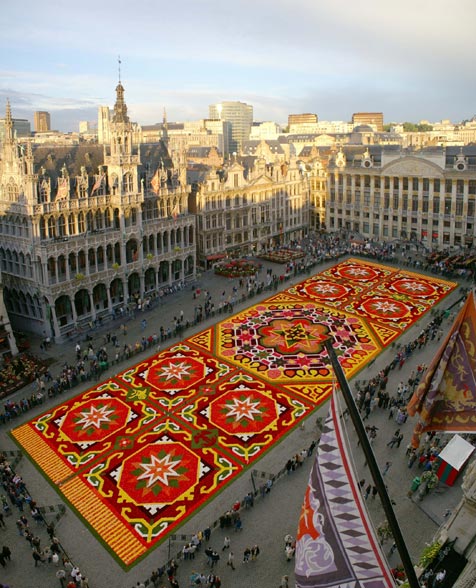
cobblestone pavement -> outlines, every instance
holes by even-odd
[[[312,461],[308,459],[291,475],[283,475],[264,499],[258,497],[253,508],[242,512],[243,531],[213,528],[209,544],[222,555],[215,572],[222,578],[222,587],[245,588],[276,588],[283,574],[289,575],[290,586],[294,585],[293,561],[287,562],[284,553],[284,534],[295,535],[300,509]],[[458,504],[461,494],[460,485],[451,488],[444,486],[418,504],[406,496],[412,479],[416,473],[416,466],[409,470],[405,456],[405,448],[410,439],[413,424],[410,420],[401,427],[404,439],[400,448],[391,450],[386,445],[397,425],[378,409],[371,416],[369,422],[380,427],[374,449],[379,464],[391,459],[392,465],[386,477],[390,497],[396,502],[395,511],[411,555],[415,559],[443,521],[445,512]],[[185,542],[181,539],[167,540],[126,573],[110,554],[67,506],[66,512],[57,523],[57,534],[66,552],[88,578],[91,588],[131,588],[150,577],[150,573],[178,553]],[[12,516],[6,517],[6,529],[0,529],[0,544],[10,545],[13,555],[6,568],[0,568],[0,582],[6,583],[12,588],[48,588],[61,585],[55,576],[57,569],[51,564],[42,564],[35,568],[28,542],[17,533],[15,522],[19,515],[16,507]],[[134,343],[143,336],[157,332],[161,324],[166,328],[183,309],[185,320],[193,320],[195,306],[201,302],[192,297],[192,288],[188,288],[163,298],[163,304],[145,313],[148,324],[145,333],[141,331],[142,314],[127,322],[127,336],[121,335],[121,322],[110,323],[91,333],[94,346],[101,344],[106,333],[116,331],[122,342]],[[289,458],[312,442],[317,437],[316,416],[326,417],[327,409],[325,405],[307,419],[305,427],[294,430],[255,465],[258,470],[275,474],[281,469]],[[209,504],[194,514],[179,530],[180,534],[189,535],[210,525],[237,500],[241,500],[253,487],[250,473],[246,472],[223,491]],[[23,477],[30,492],[39,505],[60,505],[61,499],[27,458],[22,458],[15,470]],[[431,341],[424,349],[415,353],[402,369],[390,372],[388,390],[394,393],[399,382],[407,379],[412,369],[422,362],[429,363],[438,344]],[[38,340],[32,340],[32,351],[40,356],[55,358],[51,370],[54,376],[66,361],[75,361],[75,341],[53,346],[46,352],[41,352]],[[201,276],[198,287],[209,290],[216,305],[224,289],[230,295],[236,282],[207,272]],[[190,586],[190,575],[196,571],[208,573],[205,556],[201,550],[192,561],[180,562],[177,575],[181,588]],[[369,379],[390,362],[395,351],[390,347],[357,376],[357,380]],[[428,314],[401,337],[400,342],[405,343],[414,339],[431,318]],[[27,413],[8,425],[14,427],[59,402],[56,398]],[[231,548],[235,555],[235,571],[226,565],[227,552],[221,552],[225,533],[231,536]],[[8,435],[7,426],[0,426],[0,449],[9,451],[18,449]],[[262,551],[256,561],[242,563],[244,549],[257,543]],[[377,500],[369,499],[368,508],[377,526],[385,518]],[[359,478],[371,479],[360,451],[356,451],[354,457]],[[183,336],[197,332],[219,319],[215,318],[188,329]],[[456,289],[439,307],[447,308],[462,295]],[[260,275],[262,281],[267,266],[279,275],[285,270],[282,265],[266,263]],[[12,396],[16,399],[31,395],[36,385],[31,385]],[[236,305],[235,310],[239,310],[268,296],[267,292],[245,303]],[[87,388],[88,383],[64,393],[63,397],[69,398]],[[44,527],[33,527],[45,546],[47,537]],[[104,378],[129,365],[123,362],[104,373]],[[355,435],[349,422],[349,438],[351,447],[356,447]],[[283,288],[301,280],[306,276],[298,276],[284,283]],[[334,263],[318,265],[313,271],[319,272]],[[398,553],[389,557],[392,564],[398,562]],[[134,364],[140,357],[130,358],[128,364]],[[54,511],[45,518],[53,521]],[[388,551],[390,543],[383,547]]]

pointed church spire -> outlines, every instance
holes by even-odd
[[[113,122],[116,123],[129,123],[129,118],[127,114],[127,106],[124,100],[124,88],[121,82],[121,61],[119,56],[118,59],[118,71],[119,77],[118,84],[116,87],[116,102],[114,107]]]
[[[166,109],[164,106],[163,110],[163,114],[162,133],[162,139],[167,146],[169,138],[168,133],[168,125]]]
[[[12,143],[14,139],[13,125],[13,121],[11,113],[11,108],[10,103],[8,98],[6,105],[5,124],[5,130],[4,143]]]

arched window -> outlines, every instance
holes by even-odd
[[[88,231],[93,231],[94,229],[94,224],[93,215],[92,211],[88,211],[87,215],[86,216],[86,226]]]
[[[16,184],[14,182],[12,178],[11,178],[7,186],[7,199],[11,202],[12,202],[16,201],[18,194],[18,188]]]
[[[47,180],[43,180],[40,185],[39,188],[39,192],[38,197],[39,203],[44,203],[49,201],[50,185],[48,181]]]
[[[98,210],[97,210],[95,214],[95,227],[98,231],[99,230],[103,228],[103,222],[102,211]]]
[[[58,220],[58,233],[60,237],[64,237],[66,234],[66,226],[65,219],[64,215],[60,215],[59,219]]]
[[[126,173],[123,177],[123,192],[127,193],[131,193],[133,190],[133,177],[131,173]]]
[[[48,220],[48,234],[49,238],[54,238],[57,236],[56,223],[56,219],[53,217],[49,217]]]
[[[83,212],[80,212],[78,216],[78,230],[80,234],[85,232],[86,230],[86,225],[85,221],[84,214]]]
[[[75,223],[75,218],[74,214],[70,214],[68,217],[68,231],[70,235],[74,235],[76,234]]]

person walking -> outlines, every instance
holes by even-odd
[[[372,485],[370,484],[367,485],[365,492],[365,497],[364,495],[365,500],[367,500],[370,494],[372,489]]]
[[[42,563],[43,561],[41,556],[39,552],[35,547],[32,551],[32,556],[34,560],[35,564],[35,567],[37,567],[39,563]]]
[[[4,545],[2,549],[2,550],[1,554],[6,561],[11,561],[11,551],[9,547],[5,545]]]
[[[387,444],[388,447],[393,448],[393,447],[398,441],[400,433],[400,429],[397,429],[390,440]]]
[[[382,471],[382,476],[386,476],[393,462],[387,461]]]
[[[232,570],[235,570],[234,561],[234,555],[232,551],[230,551],[228,557],[227,565],[231,567]]]
[[[55,574],[57,579],[59,580],[61,588],[65,588],[66,584],[66,571],[63,569],[59,569]]]
[[[229,536],[225,536],[223,545],[222,550],[223,551],[230,548],[230,545],[231,541]]]
[[[243,563],[248,563],[250,558],[251,553],[251,549],[248,547],[246,547],[244,551],[243,558]]]

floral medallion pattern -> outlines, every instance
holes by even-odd
[[[129,368],[13,430],[13,437],[123,567],[132,566],[180,525],[315,410],[333,391],[333,373],[322,342],[329,336],[348,378],[353,376],[403,332],[455,288],[457,284],[351,258],[208,328]]]

